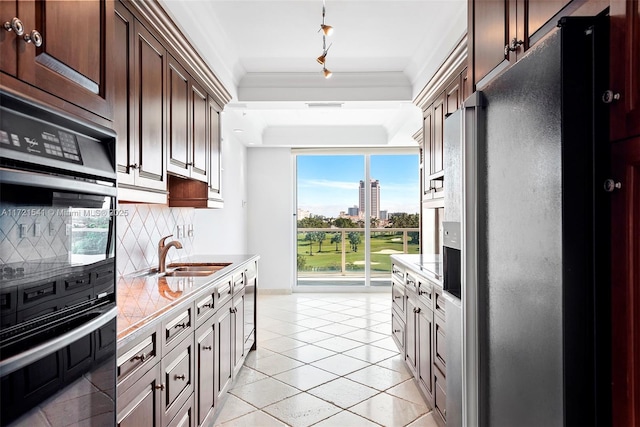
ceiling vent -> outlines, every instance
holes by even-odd
[[[321,103],[307,103],[305,104],[310,108],[342,108],[342,107],[344,103],[336,102],[332,103],[328,103],[325,102]]]

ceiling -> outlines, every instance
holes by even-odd
[[[182,30],[233,96],[222,115],[222,127],[242,143],[253,146],[298,147],[405,146],[416,145],[411,136],[420,128],[421,112],[411,102],[466,31],[467,0],[325,0],[325,23],[334,27],[334,33],[326,38],[328,50],[326,68],[334,72],[330,80],[322,77],[322,66],[315,60],[322,52],[322,0],[160,0],[161,4]]]

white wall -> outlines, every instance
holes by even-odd
[[[224,209],[196,209],[194,221],[194,254],[245,254],[250,253],[247,246],[247,155],[246,147],[235,139],[232,132],[226,132],[223,127],[222,154],[222,193],[224,200]]]
[[[259,263],[260,275],[260,289],[267,292],[291,291],[293,283],[293,212],[293,162],[290,148],[248,148],[247,153],[248,187],[248,245],[249,253],[255,253],[261,256]]]

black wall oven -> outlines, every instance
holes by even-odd
[[[116,337],[115,260],[116,173],[114,165],[115,135],[110,131],[23,100],[6,93],[0,93],[0,389],[2,425],[70,425],[107,426],[115,424],[115,371]]]

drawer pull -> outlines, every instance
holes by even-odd
[[[202,307],[211,308],[213,308],[213,303],[205,303],[207,304],[203,304]]]
[[[157,390],[163,391],[165,388],[164,384],[160,384],[158,385],[157,386],[156,384],[155,389],[159,389]]]
[[[177,324],[173,327],[176,328],[181,328],[185,329],[184,328],[188,327],[188,324],[184,322],[182,323]]]
[[[177,380],[183,380],[183,382],[186,378],[187,377],[183,374],[181,375],[177,375],[177,374],[173,377]]]
[[[131,358],[131,361],[140,360],[138,361],[144,362],[149,356],[148,354],[144,354],[144,353],[140,355],[137,355]]]
[[[395,333],[399,333],[402,331],[399,329],[394,329],[393,332]]]
[[[400,299],[403,297],[401,296],[394,296],[395,299]]]
[[[213,349],[212,346],[204,346],[203,345],[202,350],[208,351],[211,351]]]

